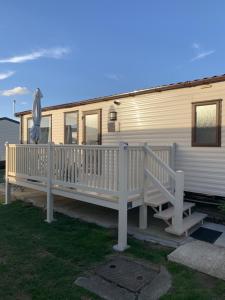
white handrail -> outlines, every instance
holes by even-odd
[[[161,183],[149,170],[145,169],[145,174],[150,177],[151,181],[157,186],[162,193],[168,200],[169,201],[174,205],[175,203],[175,198]]]
[[[144,146],[144,149],[156,160],[159,165],[165,169],[166,169],[166,170],[170,175],[170,177],[171,175],[174,179],[176,175],[176,172],[169,167],[169,165],[165,164],[153,151],[146,143]]]

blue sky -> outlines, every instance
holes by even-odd
[[[193,0],[186,1],[180,0],[173,1],[159,0],[56,0],[19,0],[0,0],[0,116],[7,116],[12,117],[12,102],[15,98],[17,102],[16,110],[21,111],[32,108],[32,95],[35,88],[40,87],[44,96],[42,105],[46,106],[89,98],[134,90],[169,83],[225,73],[225,20],[224,16],[225,8],[225,1]]]

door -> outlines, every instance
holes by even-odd
[[[101,143],[101,110],[93,110],[95,111],[90,111],[84,112],[83,117],[83,144],[92,145],[100,145]]]

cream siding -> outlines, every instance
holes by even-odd
[[[4,120],[0,120],[0,161],[4,161],[5,159],[5,143],[7,142],[13,144],[19,143],[19,124],[14,122],[8,121],[10,120],[6,120],[2,119]]]
[[[220,99],[225,99],[225,82],[207,85],[146,94],[118,99],[122,103],[115,107],[118,113],[118,119],[120,131],[113,133],[108,133],[107,127],[109,110],[113,102],[112,100],[93,104],[89,104],[72,108],[44,112],[44,115],[52,114],[52,136],[55,143],[64,143],[64,112],[78,110],[79,112],[79,143],[81,143],[83,134],[82,117],[83,112],[89,110],[102,109],[102,138],[104,144],[115,144],[122,140],[132,144],[139,144],[146,142],[152,145],[169,145],[175,142],[177,144],[176,159],[176,169],[182,169],[185,173],[185,190],[189,191],[215,195],[225,196],[225,104],[222,100],[222,147],[191,147],[191,140],[192,114],[192,102]],[[26,142],[27,119],[28,115],[24,115],[23,132],[24,141]]]

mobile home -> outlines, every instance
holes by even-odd
[[[5,161],[5,144],[6,142],[13,143],[19,143],[19,122],[13,119],[5,117],[1,117],[3,118],[0,118],[0,164],[1,166],[4,165]]]
[[[218,197],[223,200],[225,196],[225,139],[225,109],[223,103],[225,96],[225,75],[167,85],[137,91],[47,107],[42,109],[41,134],[40,144],[31,144],[30,133],[32,126],[31,110],[17,113],[20,118],[20,145],[6,144],[6,203],[10,202],[10,191],[12,183],[47,193],[47,222],[53,221],[53,196],[57,195],[110,208],[118,211],[118,244],[114,246],[116,250],[123,251],[127,246],[127,211],[139,206],[139,226],[142,230],[147,228],[148,209],[149,205],[154,211],[154,217],[163,220],[167,225],[165,232],[177,235],[187,234],[193,227],[205,219],[206,214],[191,211],[194,203],[184,201],[184,194],[207,195],[213,201]]]
[[[152,146],[176,144],[175,169],[183,170],[185,174],[185,191],[207,195],[225,197],[225,107],[223,99],[225,99],[225,75],[222,75],[150,88],[126,93],[63,104],[43,108],[42,129],[42,137],[40,143],[54,142],[56,144],[91,144],[114,145],[124,141],[131,145],[139,145],[147,143]],[[32,125],[31,111],[16,113],[20,120],[21,143],[30,143],[30,129]]]

